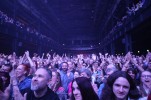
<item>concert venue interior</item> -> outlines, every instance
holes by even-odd
[[[114,54],[112,55],[121,54],[126,54],[129,50],[135,54],[146,54],[151,48],[151,0],[1,0],[0,3],[0,52],[2,53],[9,54],[15,51],[17,55],[22,55],[27,49],[32,53],[36,53],[41,54],[47,52],[51,53],[51,54],[55,52],[59,54],[66,53],[70,55],[76,54],[80,54],[99,53],[97,52],[105,53]]]

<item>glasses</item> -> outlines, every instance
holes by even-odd
[[[147,78],[151,78],[151,75],[143,75],[140,77]]]

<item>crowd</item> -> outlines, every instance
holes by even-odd
[[[140,56],[134,55],[130,52],[125,55],[110,55],[107,53],[103,55],[102,53],[96,54],[86,55],[80,54],[72,57],[65,54],[61,56],[55,53],[52,55],[48,53],[41,56],[35,53],[31,56],[29,52],[30,51],[26,51],[23,56],[18,57],[15,53],[8,55],[0,53],[0,99],[3,100],[151,100],[151,53],[149,52],[145,55]]]

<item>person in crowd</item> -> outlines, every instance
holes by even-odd
[[[93,83],[91,79],[92,74],[90,70],[88,69],[81,69],[80,76],[83,77],[84,77],[88,78],[92,85],[95,92],[98,93],[98,89],[97,84]]]
[[[60,73],[55,70],[52,70],[52,78],[48,86],[51,90],[58,94],[58,95],[60,99],[61,100],[66,100],[67,98],[67,93],[66,95],[65,90],[62,86]]]
[[[71,98],[72,92],[72,82],[70,82],[68,86],[68,94],[69,98]],[[80,71],[79,70],[75,70],[74,75],[74,79],[78,77],[80,77]]]
[[[52,91],[52,90],[48,88],[48,85],[50,81],[52,76],[52,72],[46,68],[42,67],[39,67],[36,71],[33,77],[31,82],[31,86],[30,90],[26,91],[26,93],[22,95],[19,91],[19,90],[18,86],[14,83],[12,83],[13,87],[14,96],[14,100],[59,100],[59,98],[57,94]]]
[[[135,69],[133,68],[129,68],[127,71],[127,72],[131,77],[131,78],[135,80],[136,76],[136,74],[137,74]]]
[[[138,73],[137,75],[137,70],[133,68],[129,68],[127,71],[127,72],[131,77],[134,81],[137,86],[140,84],[140,83],[137,77]]]
[[[6,87],[8,87],[8,86],[10,83],[10,78],[9,73],[5,72],[0,72],[0,78],[2,78],[3,82],[3,87],[5,91]]]
[[[92,83],[95,83],[98,73],[99,75],[97,68],[98,70],[99,64],[98,62],[94,62],[93,64],[92,62]]]
[[[31,86],[31,91],[27,93],[26,99],[29,100],[35,100],[40,99],[40,98],[44,100],[49,100],[47,99],[52,100],[59,100],[58,96],[53,91],[49,89],[47,85],[52,77],[52,72],[45,68],[39,68],[35,73],[32,79]]]
[[[147,71],[144,71],[142,72],[140,77],[141,81],[141,83],[139,87],[139,91],[142,97],[142,100],[145,99],[147,99],[147,96],[151,93],[150,89],[151,83],[151,72],[146,70]]]
[[[10,64],[3,64],[1,68],[0,67],[0,71],[9,73],[9,71],[10,73],[12,69],[12,65]]]
[[[137,100],[140,98],[140,95],[138,90],[133,80],[126,72],[122,71],[117,71],[113,73],[108,77],[107,82],[105,85],[105,87],[103,89],[102,94],[100,98],[100,100],[126,100],[130,99]]]
[[[30,70],[30,66],[29,68],[28,64],[21,64],[16,68],[16,72],[17,84],[16,82],[17,86],[18,84],[19,90],[27,89],[25,88],[30,88],[31,84],[31,80],[28,76]]]
[[[93,88],[91,83],[89,79],[85,77],[77,77],[79,78],[75,78],[72,82],[72,99],[70,100],[99,100],[99,99],[96,93]]]
[[[106,68],[105,73],[107,74],[103,76],[105,77],[102,77],[102,81],[103,83],[99,86],[98,93],[99,98],[100,97],[102,93],[102,89],[103,89],[106,83],[107,79],[113,72],[117,71],[117,69],[113,64],[109,64]]]
[[[62,85],[65,90],[66,94],[68,90],[68,85],[73,79],[73,74],[71,71],[69,75],[69,72],[67,75],[68,67],[68,63],[66,62],[62,62],[61,65],[61,71],[60,72]]]

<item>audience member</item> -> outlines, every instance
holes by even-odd
[[[126,72],[122,71],[117,71],[115,72],[108,77],[107,82],[105,85],[105,87],[103,89],[102,94],[100,100],[121,100],[136,99],[136,100],[140,98],[138,97],[140,97],[139,92],[133,80]]]
[[[72,99],[70,100],[99,100],[99,99],[93,88],[89,79],[85,77],[77,77],[79,78],[75,78],[72,82]]]

